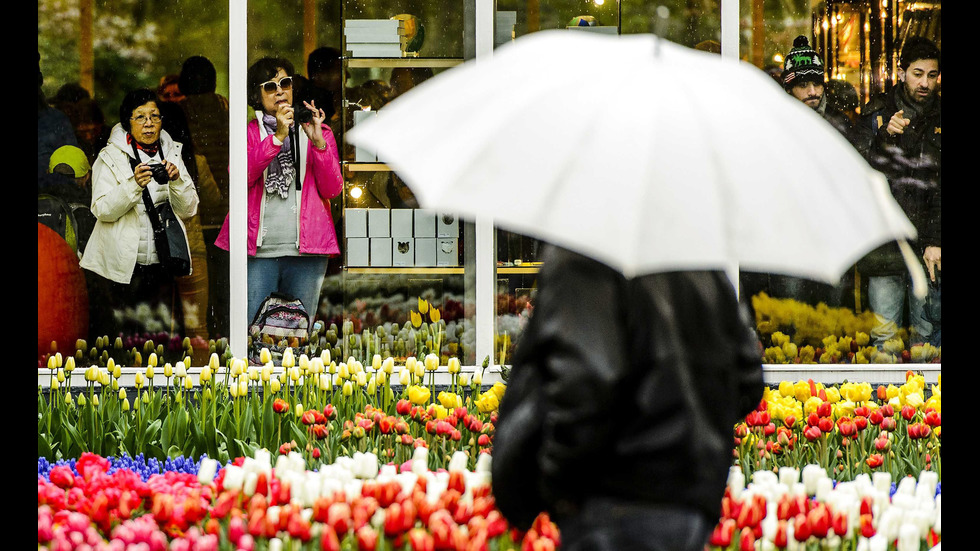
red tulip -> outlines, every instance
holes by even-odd
[[[926,413],[925,419],[925,423],[930,426],[933,427],[941,426],[941,414],[940,414],[933,410]]]
[[[755,536],[751,528],[746,527],[741,530],[739,541],[739,551],[755,551]]]
[[[70,467],[64,465],[63,465],[52,468],[49,476],[51,483],[63,489],[71,488],[75,483],[75,477]]]
[[[435,538],[423,528],[414,528],[409,532],[408,539],[412,551],[435,551]]]
[[[303,413],[301,418],[301,422],[305,425],[309,426],[315,424],[316,420],[316,412],[313,410],[308,410]]]
[[[788,415],[784,418],[783,423],[784,421],[784,426],[788,428],[792,428],[795,424],[797,420],[795,416],[793,415]]]
[[[807,515],[801,513],[794,518],[794,538],[799,542],[805,542],[811,535],[812,531],[807,519]]]
[[[916,413],[916,409],[910,405],[902,406],[901,413],[901,417],[907,421],[911,421],[914,417]]]
[[[868,418],[864,416],[857,416],[854,420],[855,426],[856,424],[858,431],[862,431],[866,429],[868,425]]]
[[[365,525],[360,528],[356,533],[356,538],[359,551],[375,551],[378,541],[378,533],[369,526]]]
[[[821,429],[815,426],[811,426],[804,430],[804,434],[805,438],[809,441],[815,441],[821,437],[822,433]]]
[[[341,545],[337,534],[331,526],[327,525],[321,527],[320,538],[320,547],[321,551],[341,551]]]
[[[826,537],[831,527],[831,518],[830,513],[826,505],[822,503],[819,503],[807,513],[807,521],[811,530],[811,534],[819,539]]]
[[[324,409],[323,412],[324,417],[329,420],[334,420],[337,416],[337,411],[336,407],[332,404],[327,404]]]
[[[285,400],[280,398],[276,398],[273,403],[273,412],[280,414],[284,414],[290,411],[290,407],[289,403]]]
[[[777,524],[777,528],[773,538],[773,544],[778,548],[785,548],[788,544],[788,524],[786,520],[779,520]]]
[[[854,436],[857,432],[857,426],[851,418],[847,417],[843,417],[838,420],[837,426],[839,431],[842,436],[849,437]]]
[[[352,514],[351,507],[345,502],[339,502],[329,506],[327,517],[327,523],[334,531],[341,538],[347,534],[350,529],[352,518]]]
[[[873,523],[873,517],[871,513],[862,513],[860,517],[860,527],[861,535],[866,538],[872,538],[876,533]]]
[[[835,534],[843,538],[846,535],[848,523],[847,514],[843,512],[835,512],[832,516],[832,527]]]
[[[716,526],[709,540],[709,544],[715,546],[724,548],[730,546],[736,526],[736,521],[730,518],[726,519]]]
[[[818,416],[823,417],[830,417],[832,413],[832,406],[829,402],[825,401],[818,406],[817,411]]]
[[[817,425],[823,433],[828,433],[833,430],[834,424],[830,417],[821,417],[819,420]]]

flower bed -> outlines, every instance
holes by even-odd
[[[839,480],[852,480],[861,473],[889,472],[894,478],[916,474],[923,470],[932,470],[941,476],[941,379],[928,396],[923,376],[907,372],[907,382],[899,387],[891,386],[874,389],[868,383],[846,383],[837,387],[825,387],[812,381],[782,382],[776,390],[767,388],[760,406],[735,428],[735,458],[746,476],[756,470],[776,470],[784,466],[794,467],[811,463],[819,464]]]
[[[751,483],[746,487],[742,470],[732,467],[722,507],[722,516],[709,541],[710,548],[731,550],[780,549],[796,550],[819,549],[884,550],[915,551],[935,545],[941,541],[941,484],[936,473],[923,470],[917,480],[906,476],[894,484],[889,473],[879,471],[873,477],[863,474],[848,482],[835,483],[821,466],[807,465],[802,471],[791,467],[780,468],[778,475],[770,471],[760,471],[753,474]]]
[[[371,453],[339,458],[331,464],[320,464],[318,471],[306,471],[304,458],[296,452],[278,456],[274,467],[270,453],[261,450],[254,458],[242,458],[216,472],[217,463],[205,458],[196,474],[167,471],[145,479],[126,467],[112,471],[110,460],[86,453],[73,466],[57,465],[38,477],[38,546],[50,549],[72,549],[87,546],[92,549],[208,550],[213,549],[409,549],[413,550],[511,548],[554,550],[560,543],[557,529],[544,514],[526,534],[511,529],[495,507],[489,484],[489,455],[484,455],[473,472],[464,467],[468,460],[463,451],[455,453],[447,471],[428,470],[427,450],[420,447],[401,469],[392,464],[379,467],[378,458]]]

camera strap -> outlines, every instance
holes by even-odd
[[[300,134],[295,123],[290,128],[290,133],[292,148],[291,152],[294,170],[294,180],[297,191],[302,191],[302,184],[300,174],[301,170],[300,161]]]

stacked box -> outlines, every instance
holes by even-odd
[[[354,58],[365,57],[402,57],[404,48],[407,43],[406,32],[402,20],[390,19],[347,19],[344,28],[346,48]]]
[[[432,238],[436,237],[436,215],[435,211],[423,209],[414,209],[414,234],[416,238]]]
[[[377,162],[378,159],[374,152],[357,145],[355,151],[355,162]],[[370,120],[376,117],[378,112],[370,109],[353,111],[353,125],[355,126],[364,121]]]
[[[496,47],[513,40],[515,36],[515,30],[517,15],[517,11],[496,11],[495,31],[494,46]]]
[[[410,267],[415,266],[415,258],[414,239],[410,236],[406,238],[392,237],[392,267]]]
[[[437,241],[437,254],[436,265],[440,267],[458,266],[458,240],[455,238],[439,238]]]
[[[392,236],[390,228],[390,215],[391,211],[388,209],[375,209],[366,209],[368,218],[368,237],[373,238],[388,238]]]
[[[458,238],[459,234],[459,221],[457,216],[453,214],[442,213],[437,215],[437,225],[436,236],[439,238]]]
[[[394,238],[410,238],[414,237],[414,211],[411,209],[391,209],[391,236]]]
[[[437,238],[415,238],[415,265],[421,267],[435,267],[437,264]]]
[[[346,265],[349,267],[364,267],[369,266],[369,238],[348,238],[346,250],[347,256],[347,261]]]
[[[388,267],[392,266],[392,239],[390,238],[370,238],[370,267]]]

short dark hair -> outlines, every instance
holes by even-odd
[[[130,91],[124,98],[119,108],[119,115],[120,123],[127,132],[131,132],[130,119],[135,109],[150,102],[156,103],[158,100],[156,93],[148,89],[143,88]]]
[[[183,63],[179,77],[178,86],[181,92],[186,95],[209,93],[213,93],[216,88],[216,71],[214,66],[206,57],[200,56],[192,56]]]
[[[901,53],[900,62],[900,66],[904,72],[911,64],[919,60],[925,60],[936,59],[941,73],[941,52],[934,42],[924,37],[912,37],[906,40]]]
[[[257,61],[250,66],[247,72],[247,100],[249,105],[257,111],[263,111],[262,100],[260,85],[274,78],[279,69],[283,69],[291,77],[294,73],[294,69],[292,64],[288,60],[281,58],[266,57]]]
[[[332,66],[339,66],[341,55],[340,49],[325,46],[314,50],[309,56],[307,62],[307,76],[312,79],[318,73],[329,71]]]

